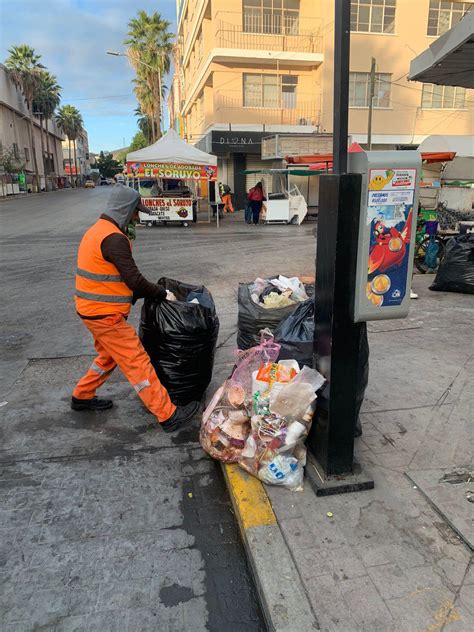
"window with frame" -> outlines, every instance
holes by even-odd
[[[449,86],[445,86],[432,84],[423,84],[422,93],[422,100],[421,105],[422,109],[463,109],[465,106],[465,98],[466,92],[465,88]]]
[[[29,162],[30,158],[30,154],[29,149],[28,147],[25,147],[24,150],[25,161],[28,162]],[[16,157],[18,157],[17,155]]]
[[[243,101],[244,107],[276,108],[295,109],[297,102],[297,91],[298,77],[290,75],[255,74],[245,73],[243,76]]]
[[[396,0],[351,0],[351,31],[359,32],[380,33],[394,33],[395,27]]]
[[[356,108],[365,108],[369,107],[370,99],[370,73],[362,72],[351,72],[349,79],[349,107]],[[391,80],[392,75],[387,73],[375,73],[374,100],[374,108],[390,108]]]
[[[297,35],[299,27],[300,0],[243,0],[243,32],[250,33],[277,34]]]
[[[12,147],[14,158],[18,160],[19,158],[19,149],[17,143],[14,143],[13,142]]]
[[[428,18],[427,35],[436,37],[442,35],[460,21],[464,14],[470,11],[474,6],[472,2],[458,2],[435,0],[430,0]]]

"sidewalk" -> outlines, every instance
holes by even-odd
[[[356,440],[355,454],[375,481],[375,490],[325,497],[316,497],[308,481],[302,493],[292,493],[276,487],[265,487],[286,547],[296,567],[303,595],[302,606],[309,602],[320,630],[326,632],[433,632],[440,630],[465,632],[474,629],[474,573],[468,541],[474,546],[472,526],[473,506],[464,496],[469,484],[437,483],[441,477],[455,468],[473,469],[474,348],[472,335],[473,301],[471,296],[430,292],[428,288],[433,276],[415,276],[413,285],[420,298],[413,302],[409,319],[369,323],[370,379],[362,414],[363,437]],[[214,386],[221,382],[231,370],[235,340],[233,336],[218,350]],[[257,586],[269,572],[279,577],[285,570],[274,556],[271,563],[255,568]],[[231,311],[227,295],[227,312],[220,311],[223,328],[230,332],[236,329],[236,300]],[[306,632],[290,623],[286,626],[273,628]]]

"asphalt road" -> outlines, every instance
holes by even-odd
[[[0,213],[2,228],[2,246],[0,255],[3,295],[1,314],[2,321],[0,375],[0,396],[7,390],[29,358],[71,356],[93,352],[90,337],[75,315],[73,298],[76,251],[82,234],[102,211],[109,191],[109,186],[95,189],[66,190],[0,202]],[[283,268],[289,274],[312,274],[314,270],[314,246],[313,225],[293,226],[246,226],[240,213],[234,218],[224,219],[218,232],[214,224],[198,223],[187,228],[170,226],[140,229],[134,248],[134,256],[143,273],[153,280],[166,276],[190,282],[204,283],[211,289],[220,312],[235,311],[235,298],[237,283],[264,274],[273,274]],[[139,310],[136,306],[132,313],[132,323],[137,321]],[[223,327],[220,335],[231,333]]]
[[[103,210],[109,188],[68,190],[0,202],[2,231],[1,384],[0,433],[3,437],[0,464],[1,543],[0,560],[3,588],[0,609],[4,630],[76,630],[177,632],[225,629],[255,631],[265,629],[253,584],[219,466],[203,454],[197,442],[197,427],[170,437],[159,432],[124,379],[117,373],[103,389],[117,403],[112,411],[101,416],[88,414],[79,418],[68,409],[72,386],[91,360],[82,356],[94,353],[91,339],[75,313],[73,299],[76,249],[83,233]],[[287,274],[311,273],[313,265],[313,227],[247,227],[240,215],[224,220],[220,229],[202,222],[192,227],[140,228],[134,250],[139,267],[152,280],[164,276],[206,284],[214,294],[221,319],[220,343],[231,355],[234,342],[237,282],[273,273],[284,263]],[[130,321],[137,323],[139,308],[135,307]]]

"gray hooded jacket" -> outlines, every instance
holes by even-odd
[[[147,280],[140,272],[133,258],[130,242],[125,233],[134,212],[140,202],[140,196],[135,190],[119,184],[113,186],[105,211],[100,218],[109,221],[119,228],[124,234],[113,233],[105,238],[101,244],[101,253],[105,260],[115,265],[123,280],[133,293],[134,302],[141,298],[150,298],[162,300],[166,297],[166,290],[161,286]]]
[[[114,221],[114,222],[124,233],[137,206],[140,202],[140,196],[138,192],[131,188],[120,184],[116,184],[112,188],[105,210],[103,214]]]

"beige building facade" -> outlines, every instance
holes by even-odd
[[[302,144],[308,145],[308,136],[326,135],[332,132],[333,104],[333,76],[334,0],[177,0],[178,29],[175,70],[169,102],[170,120],[189,142],[218,155],[220,178],[232,187],[241,206],[247,188],[255,178],[242,176],[242,171],[270,165],[261,160],[262,138],[278,134],[301,135]],[[414,147],[431,134],[468,135],[473,133],[474,93],[459,88],[437,87],[407,81],[410,61],[471,9],[472,4],[467,2],[428,0],[352,0],[351,5],[351,39],[349,132],[352,139],[364,145],[367,141],[371,58],[376,59],[376,74],[372,138],[373,148],[386,149]]]
[[[29,129],[29,116],[25,101],[21,93],[12,82],[5,67],[0,63],[0,143],[5,150],[11,150],[20,163],[24,164],[26,176],[26,183],[29,190],[33,190],[33,176],[35,169],[33,151]],[[34,141],[38,168],[41,184],[41,188],[45,188],[45,174],[50,178],[53,186],[57,186],[64,175],[62,145],[61,145],[63,137],[54,120],[48,121],[49,154],[47,146],[45,133],[43,146],[44,156],[41,155],[42,150],[39,120],[34,116],[33,124]],[[5,190],[8,195],[11,191],[18,192],[18,184],[12,189],[9,185]]]

